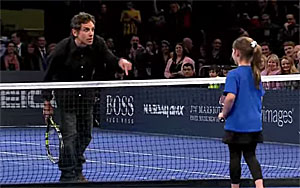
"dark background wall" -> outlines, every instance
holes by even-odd
[[[64,1],[52,1],[48,0],[32,1],[11,1],[5,0],[1,2],[1,9],[17,10],[28,9],[39,9],[44,10],[45,15],[45,27],[44,33],[48,42],[48,44],[52,42],[57,42],[69,35],[70,30],[69,27],[70,20],[74,14],[76,14],[81,11],[85,11],[95,15],[99,13],[101,3],[106,3],[111,14],[111,23],[116,31],[110,34],[117,39],[121,38],[121,29],[120,18],[121,12],[125,7],[125,3],[128,1],[95,1],[80,0]],[[238,35],[237,30],[235,30],[236,24],[236,14],[247,12],[251,16],[258,14],[257,2],[256,0],[246,1],[227,0],[209,1],[195,0],[191,3],[193,8],[192,15],[192,32],[191,37],[196,45],[202,43],[203,38],[200,31],[204,29],[207,34],[207,41],[209,42],[216,37],[220,37],[223,41],[223,45],[228,47],[230,52],[232,40]],[[140,36],[143,42],[148,39],[153,32],[149,28],[148,20],[153,13],[153,1],[149,0],[145,1],[133,1],[135,5],[135,8],[141,11],[142,19],[142,24],[140,27]],[[272,20],[281,25],[285,22],[285,14],[289,12],[294,14],[299,24],[299,8],[296,7],[297,1],[293,0],[286,1],[284,0],[277,1],[279,9],[279,15],[277,20]],[[164,9],[167,13],[170,1],[157,0],[158,9]],[[5,33],[5,30],[2,30],[2,35],[10,36],[10,33]],[[179,4],[186,2],[181,0]],[[158,33],[162,31],[154,31]]]

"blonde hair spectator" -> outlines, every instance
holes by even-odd
[[[277,75],[281,74],[280,65],[280,61],[277,55],[275,54],[271,54],[267,59],[267,65],[264,71],[261,72],[262,77],[263,76],[272,75]]]
[[[261,58],[261,63],[259,67],[261,72],[265,70],[267,66],[267,57],[264,55],[262,55]]]
[[[274,75],[280,75],[281,73],[280,65],[280,61],[277,55],[275,54],[271,54],[267,59],[267,65],[264,71],[261,72],[262,77],[263,76]],[[282,86],[280,82],[265,82],[264,81],[263,86],[266,90],[273,89],[280,89]]]
[[[292,74],[299,73],[299,72],[295,66],[294,64],[294,60],[290,57],[286,56],[283,56],[280,62],[280,65],[282,74]]]

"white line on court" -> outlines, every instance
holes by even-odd
[[[202,161],[209,162],[222,163],[229,164],[229,161],[219,160],[215,160],[202,158],[186,157],[180,156],[176,156],[157,154],[150,153],[132,152],[123,151],[113,150],[107,150],[101,149],[87,148],[87,151],[102,152],[113,153],[117,153],[133,155],[146,156],[160,157],[165,158],[180,159],[189,160]],[[261,166],[268,168],[275,168],[289,170],[296,170],[300,171],[300,168],[289,167],[283,166],[269,165],[265,164],[261,164]],[[4,143],[9,144],[13,144],[32,145],[41,146],[42,144],[33,143],[29,142],[0,142],[0,144]],[[243,165],[248,165],[245,163],[240,163]],[[45,157],[47,160],[47,157],[46,156],[42,156]],[[53,147],[57,147],[59,146],[55,146]],[[4,153],[2,152],[0,152],[0,153]],[[23,154],[26,155],[28,154]]]

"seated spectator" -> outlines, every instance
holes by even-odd
[[[1,58],[1,70],[14,71],[20,71],[20,63],[22,63],[22,58],[17,54],[16,49],[16,45],[11,41],[7,43],[6,51],[2,57]]]
[[[155,59],[152,65],[152,78],[156,79],[160,79],[164,78],[164,71],[168,61],[171,58],[170,53],[170,43],[166,40],[162,40],[161,42],[160,49],[156,55],[155,53]]]
[[[187,52],[187,56],[194,60],[195,61],[196,61],[198,56],[199,56],[198,54],[198,50],[196,50],[193,44],[193,42],[191,38],[186,37],[186,38],[183,39],[183,44],[185,48],[185,49]]]
[[[297,58],[297,54],[300,50],[300,45],[297,45],[294,47],[293,54],[294,63],[297,69],[300,65],[299,64],[299,59]]]
[[[152,78],[152,64],[154,61],[154,49],[153,42],[151,41],[147,41],[146,46],[147,47],[145,47],[140,44],[139,43],[136,52],[135,60],[134,62],[135,78],[140,79],[148,79]]]
[[[195,71],[194,67],[191,63],[187,63],[183,65],[183,71],[182,69],[183,77],[186,78],[190,78],[195,77]]]
[[[212,49],[207,53],[207,60],[206,58],[207,64],[212,65],[216,64],[217,65],[221,65],[230,64],[229,58],[227,58],[225,53],[224,52],[222,48],[222,43],[221,39],[217,38],[213,41],[212,45]]]
[[[154,56],[153,53],[149,47],[148,45],[146,48],[140,44],[139,43],[135,52],[134,64],[133,65],[134,71],[134,75],[133,75],[135,79],[150,79],[152,75],[152,64]],[[153,45],[152,41],[151,44]]]
[[[261,73],[262,76],[273,75],[277,75],[281,74],[280,65],[280,61],[277,55],[275,54],[271,54],[267,59],[267,65],[265,69]]]
[[[22,42],[21,37],[21,33],[19,32],[15,32],[13,33],[12,33],[11,37],[12,41],[15,45],[15,50],[16,52],[19,57],[24,58],[27,51],[26,44]]]
[[[200,45],[199,47],[199,51],[197,59],[197,62],[195,62],[196,64],[196,69],[197,77],[205,77],[205,73],[201,70],[203,70],[202,67],[207,64],[206,61],[206,53],[207,55],[205,45]]]
[[[21,70],[36,70],[36,71],[40,70],[40,64],[39,58],[36,53],[36,47],[34,43],[32,42],[27,45],[27,52],[24,58],[24,62],[21,66]]]
[[[47,70],[48,64],[47,59],[48,53],[46,48],[46,44],[47,44],[46,40],[44,36],[39,36],[38,39],[37,46],[38,44],[37,49],[38,49],[36,53],[39,59],[40,69],[40,70],[45,71]]]
[[[209,76],[210,78],[214,78],[218,77],[220,70],[218,66],[214,65],[212,65],[209,69]],[[207,87],[211,89],[216,89],[220,88],[220,84],[211,84]]]
[[[294,52],[295,43],[291,41],[286,41],[286,43],[285,41],[283,45],[285,57],[286,56],[292,57]]]
[[[295,66],[294,64],[294,60],[290,57],[286,56],[283,56],[281,61],[280,64],[282,72],[282,74],[298,74],[299,72]],[[286,89],[293,89],[291,90],[298,89],[299,87],[299,81],[286,81],[282,83],[282,87],[284,87]]]
[[[300,72],[300,63],[299,65],[300,59],[300,51],[298,51],[296,55],[296,59],[298,62],[298,66],[297,68]]]
[[[260,40],[268,41],[268,42],[272,44],[272,46],[277,44],[277,38],[278,32],[280,27],[272,22],[272,21],[269,15],[267,14],[263,14],[261,17],[261,28],[259,30],[259,36],[258,36]]]
[[[127,57],[132,64],[133,65],[132,70],[133,71],[130,71],[128,76],[127,79],[129,79],[136,78],[138,73],[137,72],[136,61],[136,57],[138,50],[139,44],[140,46],[140,41],[139,37],[134,35],[134,36],[131,37],[130,44],[130,48],[128,49],[126,49],[126,53],[125,57]]]
[[[195,62],[190,58],[186,56],[186,53],[184,47],[182,43],[177,43],[175,47],[175,52],[173,55],[173,57],[168,60],[165,70],[164,74],[165,78],[177,78],[182,76],[183,65],[187,63],[191,63],[195,68]]]
[[[107,38],[106,40],[106,44],[108,48],[114,55],[118,55],[117,51],[116,50],[113,38]]]
[[[267,58],[271,53],[272,55],[272,52],[270,48],[270,44],[266,42],[262,42],[260,45],[262,50],[262,54],[266,56]]]
[[[135,72],[134,77],[137,79],[146,79],[150,78],[151,74],[151,70],[150,72],[147,72],[148,64],[146,53],[147,53],[145,47],[140,44],[138,44],[138,46],[136,50],[135,62],[134,66]],[[149,73],[150,75],[147,74]]]
[[[263,56],[262,54],[261,61],[260,67],[259,67],[261,72],[265,70],[267,66],[267,58],[264,54]]]
[[[299,26],[296,22],[296,20],[293,14],[287,14],[286,16],[286,20],[288,20],[284,23],[283,27],[280,32],[280,41],[293,41],[295,43],[299,43]]]
[[[152,74],[153,72],[153,65],[155,60],[155,56],[157,52],[156,49],[155,42],[150,40],[146,42],[145,55],[144,53],[145,58],[144,67],[144,71],[146,76],[145,79],[153,78]]]
[[[230,65],[226,65],[221,69],[220,74],[221,77],[226,77],[228,73],[231,69],[231,66]]]
[[[277,55],[273,54],[272,54],[268,57],[267,61],[267,65],[264,71],[261,72],[262,77],[263,76],[274,75],[280,75],[281,73],[280,65],[280,61]],[[271,89],[277,89],[281,88],[281,84],[278,82],[264,82],[263,85],[264,89],[268,90]]]
[[[212,78],[218,77],[219,73],[219,67],[215,65],[211,65],[213,66],[210,66],[209,71],[209,77]]]
[[[294,74],[299,73],[299,72],[295,66],[294,64],[294,60],[290,57],[286,56],[283,56],[280,62],[281,72],[281,74]]]
[[[124,75],[124,71],[122,71],[122,69],[118,67],[117,70],[115,70],[116,68],[110,64],[109,63],[105,63],[105,67],[106,71],[105,80],[116,80],[123,79]],[[106,41],[105,41],[108,48],[114,55],[119,56],[119,55],[115,47],[115,46],[113,38],[107,38]],[[101,7],[104,5],[105,6],[107,6],[103,4]]]

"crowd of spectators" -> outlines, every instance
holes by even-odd
[[[236,1],[232,1],[226,4],[221,3],[215,7],[215,11],[220,11],[220,14],[211,13],[211,20],[216,22],[209,25],[199,23],[198,18],[201,14],[197,12],[202,4],[187,0],[188,1],[168,2],[164,10],[159,8],[159,1],[153,1],[153,13],[147,17],[143,17],[143,8],[135,6],[135,2],[126,2],[126,7],[117,14],[113,12],[114,8],[111,3],[101,1],[99,10],[94,13],[96,20],[96,33],[104,38],[108,47],[114,54],[129,59],[133,64],[133,69],[127,77],[120,71],[107,70],[106,79],[151,79],[197,77],[209,77],[226,76],[227,72],[236,66],[231,58],[231,44],[234,39],[240,36],[249,36],[254,39],[261,45],[263,53],[261,71],[263,75],[295,74],[300,72],[300,63],[299,25],[296,19],[299,15],[299,2],[279,2],[275,0],[257,0],[247,4]],[[47,43],[47,38],[43,35],[24,41],[19,31],[11,33],[6,41],[1,40],[1,71],[8,71],[45,71],[47,67],[47,58],[55,48],[56,42]],[[226,14],[226,23],[221,23],[223,19],[216,16],[221,14],[227,8],[231,8],[231,12]],[[120,28],[111,23],[117,15]],[[87,11],[84,5],[80,11]],[[279,87],[274,84],[266,87]],[[210,33],[216,28],[218,32]]]

